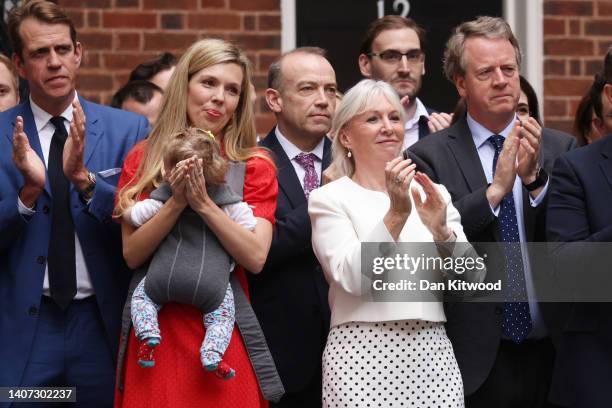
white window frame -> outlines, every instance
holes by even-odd
[[[523,56],[521,72],[534,88],[539,101],[541,117],[544,117],[543,80],[543,61],[544,57],[543,44],[543,0],[504,0],[503,5],[504,18],[508,21],[515,35],[518,39],[520,44]]]
[[[296,48],[296,33],[297,29],[296,18],[296,0],[281,0],[281,52],[284,53]]]

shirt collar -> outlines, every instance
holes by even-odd
[[[407,119],[405,125],[405,129],[409,129],[413,127],[414,125],[418,123],[418,122],[422,116],[429,117],[429,114],[423,103],[421,102],[419,98],[416,98],[416,109],[414,114],[412,118]]]
[[[39,132],[48,124],[50,120],[53,116],[44,110],[35,103],[30,94],[29,99],[31,108],[35,122],[36,126],[37,132]],[[72,120],[73,114],[73,108],[72,104],[69,104],[65,111],[61,113],[62,117],[69,122],[73,121]],[[78,97],[75,91],[75,101]]]
[[[289,141],[280,131],[277,125],[275,129],[275,134],[281,146],[289,158],[291,161],[298,155],[302,152],[299,148]],[[313,153],[318,160],[322,161],[323,154],[324,148],[324,141],[325,137],[324,136],[314,149],[310,152],[303,152],[305,153]]]
[[[489,130],[483,126],[470,116],[469,112],[467,115],[467,122],[473,138],[476,148],[479,149],[482,145],[488,141],[489,137],[493,135],[498,134],[506,138],[511,131],[516,119],[516,115],[500,133],[496,133]]]

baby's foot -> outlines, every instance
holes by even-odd
[[[234,377],[236,373],[234,369],[230,367],[227,363],[226,363],[222,361],[218,364],[218,366],[215,373],[219,378],[226,380],[228,380]]]
[[[208,371],[215,371],[218,367],[218,366],[222,359],[222,355],[217,352],[212,350],[201,351],[201,361],[204,368]]]
[[[154,353],[154,348],[160,344],[160,338],[151,337],[153,338],[148,338],[141,341],[138,352],[138,363],[141,367],[145,367],[147,368],[155,366]]]

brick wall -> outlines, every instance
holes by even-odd
[[[164,51],[170,51],[179,56],[195,40],[209,36],[234,41],[246,51],[254,67],[254,81],[258,95],[256,107],[258,132],[266,134],[274,122],[273,116],[268,112],[263,99],[268,66],[280,54],[280,0],[58,0],[59,4],[71,15],[77,27],[79,38],[85,48],[85,59],[78,78],[78,89],[87,99],[108,104],[113,93],[126,81],[130,71],[139,63]]]
[[[603,55],[612,43],[612,1],[544,0],[544,105],[546,126],[570,132],[576,108],[580,99],[590,86],[594,74],[602,68]]]
[[[267,109],[263,96],[268,66],[280,53],[280,0],[58,0],[59,4],[66,8],[76,23],[80,38],[85,48],[85,60],[79,76],[79,89],[82,94],[92,100],[107,103],[114,92],[126,81],[129,71],[137,64],[163,51],[172,51],[178,55],[195,40],[208,36],[223,38],[237,42],[247,53],[253,63],[255,75],[254,80],[258,95],[256,107],[258,132],[265,135],[275,121]],[[589,86],[594,73],[601,68],[602,57],[612,40],[612,0],[544,0],[544,112],[547,126],[569,131],[578,102]]]

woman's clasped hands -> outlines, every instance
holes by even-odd
[[[447,224],[447,204],[430,178],[424,173],[416,171],[416,166],[411,159],[404,159],[397,157],[386,164],[385,171],[387,191],[390,199],[390,210],[407,218],[411,214],[413,204],[422,222],[432,234],[435,241],[445,241],[451,237],[452,231]],[[414,179],[422,187],[423,195],[417,186],[410,185]],[[408,190],[412,196],[412,202],[409,196]]]
[[[205,179],[202,166],[202,160],[194,156],[177,163],[171,172],[168,181],[172,190],[173,197],[177,204],[184,206],[190,206],[194,211],[199,212],[204,210],[211,202],[210,198],[207,193]]]

